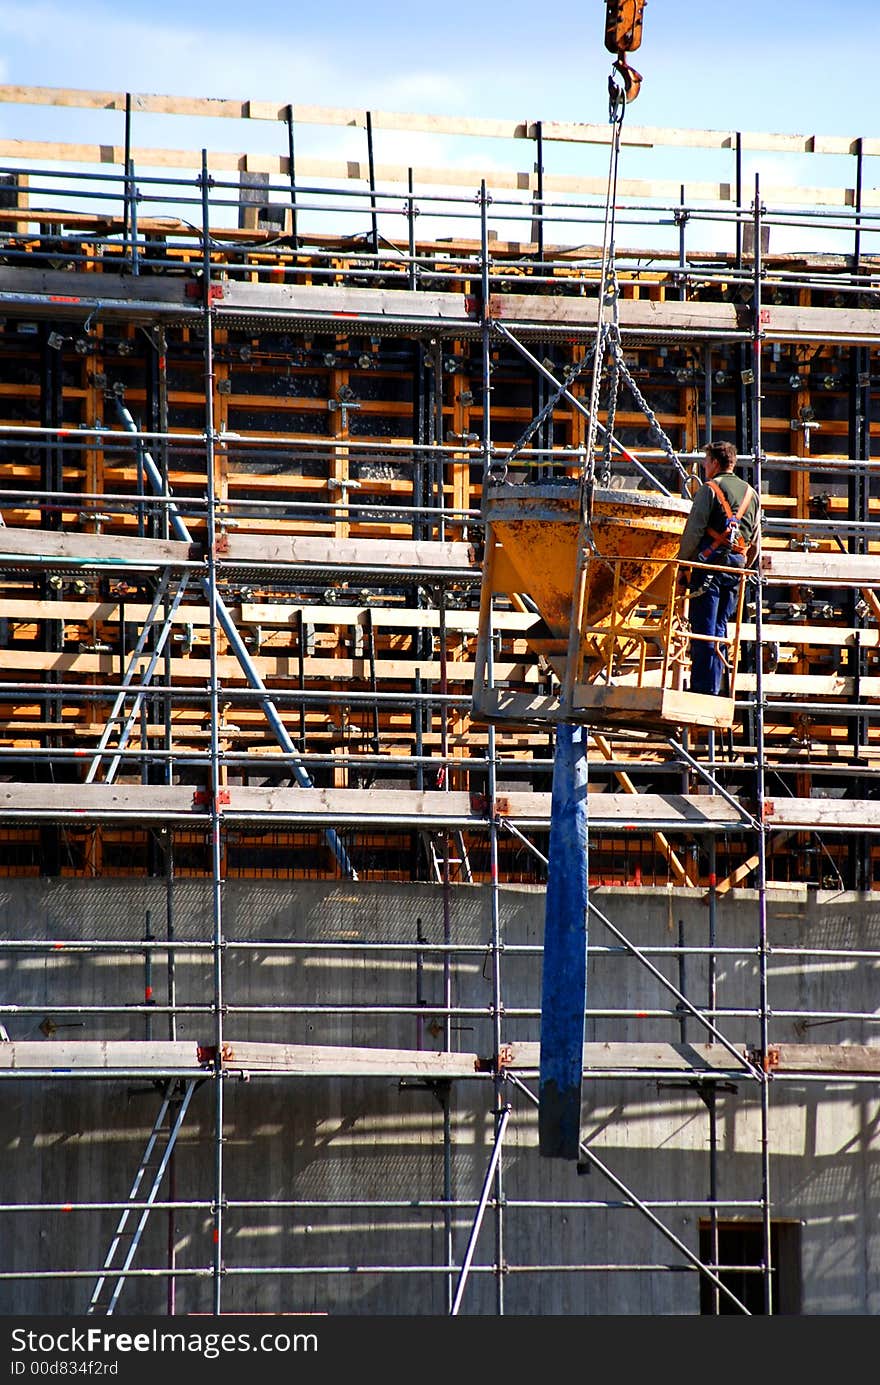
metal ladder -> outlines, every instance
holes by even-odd
[[[425,833],[425,843],[434,878],[438,884],[444,882],[444,865],[448,868],[448,879],[452,880],[454,871],[450,868],[457,866],[461,868],[459,874],[461,880],[471,884],[474,880],[462,830],[451,833]],[[460,854],[456,856],[447,856],[438,851],[438,843],[445,850],[450,837],[454,837]]]
[[[156,1118],[128,1196],[129,1204],[135,1204],[147,1174],[152,1172],[152,1182],[143,1204],[128,1206],[122,1211],[100,1274],[96,1282],[86,1311],[88,1315],[112,1315],[133,1260],[193,1094],[200,1079],[192,1078],[181,1084],[175,1078],[167,1084]],[[180,1104],[169,1130],[163,1128],[169,1109],[175,1101]],[[129,1229],[129,1219],[137,1215],[137,1222],[133,1229]]]

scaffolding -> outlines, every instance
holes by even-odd
[[[44,1151],[39,1197],[19,1173],[0,1212],[17,1247],[0,1274],[7,1311],[181,1313],[279,1309],[421,1313],[624,1312],[633,1295],[663,1312],[800,1312],[793,1192],[775,1196],[775,1134],[800,1102],[851,1103],[867,1170],[878,1158],[869,1111],[880,1075],[871,975],[880,958],[876,919],[879,494],[872,474],[880,264],[868,247],[879,226],[863,170],[880,141],[627,129],[625,146],[708,151],[730,164],[715,184],[627,180],[618,234],[657,237],[616,256],[622,356],[640,399],[599,399],[614,475],[679,495],[705,436],[730,437],[764,510],[760,561],[741,616],[733,730],[603,726],[590,734],[590,957],[584,1073],[594,1115],[578,1168],[600,1174],[601,1190],[539,1159],[535,1123],[541,948],[533,917],[546,880],[553,729],[471,720],[475,671],[495,697],[559,700],[553,638],[527,602],[498,593],[480,616],[485,497],[497,481],[561,491],[590,448],[586,371],[602,308],[601,177],[544,170],[548,152],[605,153],[608,127],[472,121],[118,94],[0,88],[3,102],[88,108],[125,129],[96,146],[3,142],[0,380],[0,640],[0,870],[5,878],[0,1075],[35,1098],[33,1129],[78,1107],[123,1145],[117,1178],[72,1156],[60,1176]],[[383,167],[373,147],[382,130],[522,142],[537,156],[531,172]],[[236,155],[135,146],[136,121],[170,114],[269,123],[285,152]],[[682,1113],[705,1133],[658,1195],[641,1165],[603,1149],[606,1129],[636,1127],[657,1103],[656,1132]],[[849,155],[853,187],[744,187],[743,153],[754,145],[805,159]],[[298,145],[312,126],[364,131],[365,160],[304,159]],[[367,1121],[366,1144],[414,1142],[406,1168],[359,1178],[355,1110]],[[297,1133],[283,1173],[244,1161],[264,1124]],[[818,230],[846,249],[771,254],[768,236]],[[309,1181],[320,1125],[334,1117],[340,1168]],[[113,1092],[146,1095],[132,1129],[117,1123]],[[861,1217],[860,1190],[834,1188],[837,1212]],[[605,1260],[567,1222],[604,1228]],[[866,1271],[857,1312],[878,1301],[877,1270]],[[835,922],[812,927],[823,890]],[[803,1042],[813,1026],[831,1026],[828,1044]],[[299,1132],[299,1105],[316,1116],[308,1137]]]

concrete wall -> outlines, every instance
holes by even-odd
[[[446,1312],[444,1177],[451,1185],[453,1257],[460,1264],[493,1145],[493,1082],[487,1076],[437,1091],[392,1079],[258,1078],[223,1082],[224,1311],[316,1311],[428,1315]],[[222,886],[223,933],[229,940],[338,942],[345,951],[226,950],[222,961],[225,1038],[430,1049],[442,1047],[443,969],[439,960],[364,951],[363,943],[427,939],[485,946],[491,937],[491,896],[487,887],[453,887],[444,917],[443,891],[434,886],[234,881]],[[3,1271],[46,1278],[0,1278],[2,1313],[82,1314],[119,1213],[95,1207],[52,1212],[44,1206],[125,1200],[158,1107],[158,1088],[148,1080],[83,1080],[3,1080],[2,1203],[33,1208],[2,1211]],[[538,1157],[536,1109],[509,1083],[501,1094],[513,1107],[503,1162],[503,1307],[511,1314],[698,1313],[697,1275],[648,1269],[687,1261],[638,1209],[604,1205],[622,1196],[602,1174]],[[770,1088],[770,1188],[774,1217],[800,1226],[804,1313],[880,1312],[880,1084],[778,1082]],[[645,1202],[673,1202],[656,1215],[694,1251],[710,1177],[708,1108],[697,1089],[677,1081],[602,1079],[585,1083],[584,1138],[617,1177]],[[62,1038],[143,1038],[144,1016],[127,1009],[143,1000],[144,959],[57,950],[45,954],[2,952],[0,1004],[24,1008],[2,1016],[10,1037],[55,1043]],[[877,963],[854,954],[880,944],[880,900],[790,893],[770,904],[769,932],[774,947],[847,949],[837,960],[771,956],[768,1000],[773,1011],[875,1011]],[[6,939],[141,939],[148,910],[154,935],[165,936],[167,898],[162,881],[7,881],[0,893],[0,936]],[[172,1234],[179,1269],[175,1310],[211,1312],[212,1202],[217,1186],[217,1086],[207,1080],[196,1093],[174,1156],[174,1197],[197,1205],[176,1211]],[[590,961],[588,1040],[680,1040],[679,1017],[617,1016],[591,1012],[669,1010],[676,1002],[636,958],[597,951]],[[716,922],[718,954],[719,1026],[734,1043],[760,1042],[756,898],[744,891],[720,905]],[[748,1083],[717,1094],[718,1198],[734,1203],[730,1216],[759,1221],[762,1180],[760,1107]],[[689,945],[708,943],[708,913],[696,893],[599,890],[592,901],[633,943],[645,948],[675,944],[681,920]],[[453,1047],[489,1055],[492,1050],[492,960],[487,950],[458,958],[452,966]],[[539,1039],[540,955],[502,953],[503,1037],[507,1041]],[[117,1312],[165,1314],[169,1215],[153,1212],[134,1265],[146,1273],[125,1285]],[[176,965],[177,1037],[213,1043],[211,956],[181,950]],[[500,891],[501,930],[506,947],[541,943],[544,899],[539,889],[511,888]],[[182,880],[174,886],[173,921],[179,941],[211,941],[213,923],[210,885]],[[771,1019],[771,1042],[876,1043],[876,1025],[844,1020],[807,1028],[794,1016]],[[491,1313],[496,1310],[496,1218],[487,1212],[462,1312]],[[689,956],[686,993],[699,1006],[707,1000],[706,957]],[[417,1005],[422,1014],[346,1014],[346,1006]],[[167,999],[167,968],[157,959],[151,976],[158,1007]],[[42,1040],[44,1017],[81,1026]],[[597,950],[617,942],[595,918],[590,941]],[[654,956],[654,963],[678,983],[678,959]],[[127,1007],[114,1015],[75,1013],[83,1005]],[[285,1014],[277,1006],[329,1006],[328,1012]],[[157,1010],[152,1036],[168,1038],[167,1019]],[[705,1040],[697,1020],[687,1020],[687,1040]],[[585,1266],[640,1266],[611,1272]]]

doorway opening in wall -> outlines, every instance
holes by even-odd
[[[717,1260],[714,1252],[712,1224],[707,1220],[700,1220],[700,1257],[704,1264],[717,1263],[728,1268],[720,1270],[718,1277],[737,1297],[754,1316],[765,1314],[763,1276],[757,1271],[763,1263],[763,1228],[761,1222],[721,1221],[717,1224]],[[771,1223],[772,1298],[774,1315],[799,1315],[801,1311],[801,1222],[775,1221]],[[721,1316],[740,1312],[704,1275],[700,1278],[700,1314]]]

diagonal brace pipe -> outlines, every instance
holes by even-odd
[[[748,1309],[709,1267],[640,1199],[624,1184],[584,1142],[580,1142],[580,1150],[587,1159],[606,1176],[613,1185],[685,1256],[690,1263],[711,1281],[743,1314],[751,1315]],[[508,1073],[507,1078],[535,1105],[540,1104],[537,1096],[516,1074]]]
[[[286,755],[291,758],[291,768],[298,785],[307,788],[314,787],[313,782],[299,760],[295,746],[237,629],[231,613],[219,593],[215,591],[214,596],[218,621],[251,687],[262,694],[260,702],[268,722]],[[139,455],[146,474],[157,495],[170,498],[170,491],[150,453],[145,449],[139,447]],[[329,828],[325,835],[341,867],[351,879],[357,879],[357,875],[336,832]],[[168,508],[169,520],[174,531],[180,540],[191,544],[193,540],[176,503],[171,503]],[[131,414],[119,398],[114,398],[117,410],[127,431],[139,435],[139,430]],[[210,584],[207,576],[199,579],[203,591],[210,600]]]
[[[502,1150],[503,1139],[511,1113],[511,1108],[508,1104],[504,1109],[496,1134],[494,1147],[486,1173],[467,1248],[460,1272],[450,1316],[458,1315],[475,1249],[489,1197],[490,1191]]]

